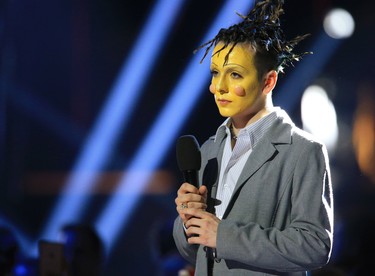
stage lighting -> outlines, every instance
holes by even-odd
[[[186,70],[172,92],[167,102],[153,124],[131,163],[127,168],[127,172],[121,180],[115,193],[98,219],[95,225],[108,250],[112,250],[111,249],[119,235],[121,229],[125,227],[129,220],[130,216],[137,204],[142,193],[150,179],[152,173],[160,163],[166,152],[174,142],[178,132],[196,104],[199,97],[205,85],[208,91],[208,83],[210,76],[208,67],[208,60],[200,64],[201,56],[195,55],[187,66]],[[205,42],[212,38],[224,24],[236,23],[240,18],[233,10],[246,11],[253,5],[254,1],[233,0],[231,1],[225,1],[219,13],[210,26],[201,43]],[[124,195],[129,195],[125,200]]]
[[[142,90],[161,50],[185,1],[181,0],[177,1],[159,0],[155,4],[148,18],[142,31],[141,31],[127,60],[122,67],[99,117],[87,139],[81,153],[65,186],[61,196],[53,210],[41,237],[47,239],[54,239],[59,228],[64,224],[79,221],[84,214],[85,208],[89,202],[89,194],[96,182],[100,172],[107,160],[113,146],[119,138],[119,133],[127,124],[135,107],[142,94]],[[142,83],[138,81],[141,75],[144,80]],[[32,250],[36,251],[36,247]]]
[[[349,37],[353,34],[355,28],[355,24],[354,20],[352,16],[349,12],[345,10],[340,8],[336,8],[336,9],[331,10],[326,16],[324,20],[324,28],[326,33],[331,37],[337,39],[341,39]]]
[[[338,138],[338,129],[336,112],[333,104],[327,95],[327,93],[323,87],[316,85],[312,85],[307,88],[304,93],[301,102],[301,116],[303,124],[303,128],[307,131],[313,134],[324,143],[329,151],[334,149],[336,145]]]

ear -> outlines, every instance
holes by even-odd
[[[272,91],[276,85],[278,77],[278,75],[276,71],[275,70],[271,70],[273,71],[269,71],[265,76],[264,81],[263,93],[268,94],[268,93],[273,92]]]

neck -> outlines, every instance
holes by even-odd
[[[232,122],[233,130],[235,134],[238,134],[239,130],[255,122],[271,113],[273,110],[273,106],[271,107],[266,107],[263,109],[254,114],[250,118],[245,119],[241,118],[237,118],[233,117],[231,118]]]
[[[238,132],[239,134],[239,129],[235,128],[233,124],[233,122],[230,126],[230,131],[232,140],[237,140]]]
[[[251,124],[264,117],[272,112],[274,107],[271,95],[269,95],[271,94],[267,95],[263,102],[263,103],[258,104],[262,107],[259,110],[254,113],[250,113],[242,117],[231,117],[232,123],[234,127],[238,131],[242,128],[243,128]]]

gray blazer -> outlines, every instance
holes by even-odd
[[[307,270],[319,268],[328,262],[331,251],[333,235],[333,201],[327,152],[324,145],[316,141],[307,133],[295,127],[286,113],[281,111],[278,118],[254,148],[240,176],[228,207],[218,227],[216,257],[213,263],[213,275],[305,275]],[[221,160],[226,135],[223,131],[219,136],[210,138],[202,145],[202,167],[200,171],[200,181],[209,188],[208,211],[213,212]],[[177,217],[175,221],[173,235],[180,254],[195,266],[196,275],[207,275],[208,260],[205,247],[187,243],[181,219]]]

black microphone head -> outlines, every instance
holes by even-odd
[[[178,166],[181,171],[200,170],[201,164],[201,157],[200,148],[198,143],[195,137],[191,135],[185,135],[178,138],[176,148],[176,153]]]

